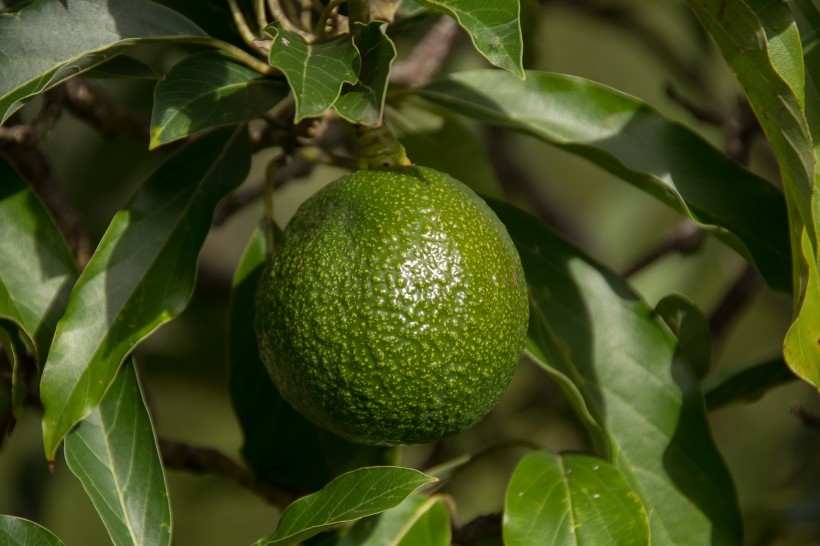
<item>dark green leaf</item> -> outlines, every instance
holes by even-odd
[[[43,205],[33,193],[17,171],[0,154],[0,257],[0,318],[10,319],[21,328],[33,343],[38,362],[45,362],[56,325],[65,308],[69,293],[77,277],[76,269],[63,238]]]
[[[257,229],[251,238],[234,277],[231,305],[229,334],[230,387],[232,402],[245,436],[242,452],[245,459],[260,478],[299,490],[309,491],[317,489],[344,472],[363,466],[391,463],[395,456],[395,449],[354,444],[312,424],[282,399],[260,360],[253,328],[253,310],[258,281],[265,263],[266,245],[262,229]]]
[[[525,75],[522,64],[523,47],[519,17],[520,7],[518,0],[418,0],[419,3],[430,8],[445,12],[454,17],[469,35],[477,50],[491,63],[508,71],[523,79]]]
[[[358,521],[341,541],[338,546],[451,546],[450,515],[441,497],[431,497],[415,494],[406,498],[401,504],[382,513]]]
[[[241,183],[249,169],[250,149],[246,126],[215,131],[186,145],[155,171],[137,192],[125,209],[117,213],[70,295],[67,311],[59,323],[41,382],[41,399],[44,405],[43,428],[46,457],[52,461],[58,444],[72,426],[88,415],[99,402],[125,358],[142,339],[184,310],[191,295],[199,251],[209,230],[214,209],[222,197]]]
[[[818,272],[818,220],[814,211],[820,210],[820,172],[816,172],[815,155],[804,107],[804,68],[800,36],[787,2],[771,2],[764,0],[748,0],[744,2],[727,2],[720,0],[689,1],[688,4],[715,42],[741,84],[778,161],[789,211],[794,272],[795,320],[786,337],[784,353],[791,369],[816,387],[820,385],[820,276]]]
[[[36,523],[25,519],[6,515],[0,515],[0,544],[7,546],[63,546],[62,542],[48,530]]]
[[[684,214],[735,248],[755,266],[774,289],[789,290],[791,285],[790,257],[788,250],[788,220],[783,195],[770,184],[733,162],[690,130],[668,120],[638,100],[607,87],[577,77],[528,71],[526,80],[522,81],[502,71],[480,70],[452,75],[421,90],[423,97],[483,122],[495,124],[532,135],[548,143],[584,157]]]
[[[319,116],[336,102],[345,83],[353,84],[357,82],[361,61],[360,54],[354,44],[352,35],[343,35],[321,43],[306,44],[299,35],[283,30],[277,23],[264,29],[273,37],[268,62],[284,73],[293,92],[296,108],[296,121],[309,117]]]
[[[79,478],[103,521],[115,546],[158,546],[171,544],[171,515],[164,473],[153,428],[133,363],[129,363],[122,368],[101,402],[65,439],[65,455],[69,468]]]
[[[503,525],[504,544],[508,546],[588,545],[593,546],[606,544],[629,545],[649,545],[649,528],[647,514],[640,500],[617,468],[596,457],[584,454],[556,454],[546,451],[530,453],[518,464],[512,476],[507,490]]]
[[[815,179],[818,175],[818,169],[820,169],[820,11],[813,0],[792,0],[790,4],[794,12],[801,38],[804,57],[805,83],[805,112],[809,127],[812,132],[815,152]]]
[[[332,526],[351,521],[382,512],[399,504],[417,488],[436,480],[414,469],[399,467],[365,467],[343,474],[331,482],[320,491],[302,498],[289,505],[282,514],[275,533],[256,542],[256,546],[271,545],[284,546],[300,542]]]
[[[654,313],[667,325],[678,340],[678,347],[684,357],[691,365],[697,377],[702,380],[710,370],[713,354],[712,337],[708,321],[699,308],[689,299],[681,295],[676,294],[665,297],[656,305]]]
[[[622,473],[648,510],[652,544],[741,544],[742,524],[733,483],[712,439],[697,378],[682,355],[671,332],[632,291],[624,280],[597,264],[523,212],[503,203],[493,203],[494,210],[510,232],[522,259],[531,295],[530,329],[526,347],[531,356],[560,383],[589,427],[590,436],[597,448]]]
[[[97,65],[122,52],[133,43],[143,39],[158,40],[205,36],[201,29],[174,11],[146,0],[109,0],[102,2],[95,0],[41,0],[25,7],[13,15],[0,16],[0,73],[4,74],[0,82],[0,125],[29,98],[53,87],[62,81]]]
[[[366,125],[377,126],[381,124],[387,85],[393,61],[396,55],[396,50],[392,41],[385,33],[386,23],[376,21],[367,25],[361,25],[357,46],[361,56],[361,66],[358,82],[354,85],[346,85],[334,106],[341,116],[351,122]]]
[[[736,402],[753,401],[761,397],[773,388],[797,380],[781,357],[774,360],[750,367],[729,377],[724,379],[707,390],[705,394],[707,409],[712,411]]]
[[[177,140],[206,129],[243,122],[263,114],[287,96],[288,88],[285,82],[264,77],[255,71],[239,63],[227,54],[216,51],[205,51],[186,58],[172,67],[156,85],[151,124],[151,148]]]
[[[119,55],[97,66],[86,73],[86,77],[98,78],[149,80],[159,80],[160,74],[150,66],[134,58],[127,55]]]

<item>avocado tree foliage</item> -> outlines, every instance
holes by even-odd
[[[796,377],[815,387],[820,385],[820,151],[820,11],[815,1],[681,0],[736,77],[780,170],[776,185],[745,167],[743,154],[719,151],[691,125],[670,120],[639,98],[575,75],[530,71],[525,65],[526,22],[539,5],[515,0],[293,0],[155,3],[147,0],[0,0],[0,411],[0,422],[10,434],[24,412],[41,412],[44,464],[63,456],[97,510],[114,544],[171,544],[173,527],[163,458],[167,444],[157,438],[133,352],[150,334],[185,310],[195,288],[199,255],[215,216],[251,195],[265,202],[266,217],[248,241],[231,286],[227,356],[232,402],[244,435],[242,456],[257,489],[282,512],[258,544],[510,544],[742,544],[743,519],[732,475],[712,438],[708,410],[756,396]],[[439,141],[440,158],[429,161],[486,195],[521,254],[529,289],[530,321],[525,356],[561,387],[589,441],[586,452],[552,451],[531,443],[508,479],[502,513],[486,520],[458,521],[455,501],[443,492],[448,479],[481,455],[472,451],[416,469],[400,463],[400,449],[355,445],[317,428],[282,401],[259,360],[250,312],[273,223],[271,203],[282,185],[321,164],[370,169],[402,152],[391,132],[416,115],[520,133],[584,159],[670,207],[682,217],[737,252],[769,287],[793,297],[793,320],[775,359],[721,382],[708,382],[713,350],[709,326],[701,311],[684,296],[670,295],[652,309],[624,277],[601,264],[552,228],[504,199],[498,185],[465,173],[463,156],[447,148],[461,143]],[[93,251],[35,151],[64,109],[89,121],[104,134],[132,133],[162,159],[111,221]],[[97,81],[155,81],[148,125],[100,92]],[[11,513],[0,517],[0,544],[58,544],[60,540],[39,524]],[[483,68],[441,71],[454,39],[452,29],[468,37]],[[255,157],[265,157],[266,181],[250,192],[241,189]],[[233,28],[206,32],[197,22],[203,11],[218,9]]]

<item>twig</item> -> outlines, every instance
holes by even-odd
[[[711,108],[704,107],[696,104],[679,93],[672,83],[668,82],[664,88],[668,97],[677,103],[690,113],[695,119],[717,126],[723,126],[727,124],[727,118],[719,112]]]
[[[757,273],[752,267],[747,265],[739,276],[724,296],[709,318],[709,325],[716,347],[728,328],[737,318],[739,314],[748,304],[760,285]]]
[[[791,413],[799,418],[804,426],[814,429],[820,429],[820,416],[818,416],[805,410],[800,404],[794,403],[790,409]]]
[[[228,0],[229,7],[236,27],[241,37],[245,43],[253,47],[253,44],[257,37],[250,28],[241,9],[235,0]]]
[[[159,444],[164,464],[167,468],[185,471],[197,474],[209,474],[228,478],[240,485],[253,491],[264,498],[272,504],[282,507],[286,506],[298,497],[298,492],[283,488],[258,480],[252,471],[240,465],[233,460],[217,450],[210,448],[198,447],[167,439],[160,439]]]
[[[633,275],[671,253],[678,253],[682,255],[688,255],[697,252],[702,246],[706,238],[706,233],[689,220],[687,219],[679,223],[670,236],[636,260],[622,272],[622,277],[629,277]]]
[[[70,112],[94,127],[107,137],[126,135],[146,140],[149,138],[149,121],[135,116],[132,112],[115,102],[100,86],[79,78],[73,78],[65,82],[62,88],[65,93],[62,97],[63,103]]]
[[[440,71],[458,36],[458,25],[455,20],[449,17],[440,17],[420,42],[411,52],[407,58],[396,62],[393,67],[390,81],[416,87],[426,84]]]

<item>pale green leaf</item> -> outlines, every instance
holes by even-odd
[[[546,451],[530,453],[518,464],[511,478],[506,495],[503,523],[503,537],[506,546],[554,546],[615,544],[622,546],[649,545],[649,528],[647,514],[641,501],[619,470],[602,459],[586,454],[556,454]]]
[[[736,249],[760,271],[771,287],[788,291],[791,286],[788,245],[788,222],[784,197],[775,187],[738,165],[684,126],[671,122],[637,99],[591,81],[571,76],[528,71],[526,80],[522,81],[502,71],[479,70],[453,74],[420,90],[425,98],[482,122],[495,124],[532,135],[550,144],[586,158],[618,177],[632,184],[685,215]]]
[[[377,21],[366,25],[361,25],[357,47],[361,57],[361,67],[357,84],[345,86],[334,107],[341,116],[350,122],[364,125],[377,126],[381,124],[388,81],[393,61],[396,55],[396,50],[392,40],[384,33],[388,24]]]
[[[65,455],[69,468],[79,478],[103,521],[114,544],[118,546],[163,546],[171,543],[171,515],[164,473],[152,423],[145,405],[144,396],[132,362],[122,368],[101,402],[65,439]]]
[[[288,88],[284,81],[268,78],[238,62],[228,54],[217,51],[205,51],[188,57],[173,66],[156,85],[151,123],[151,148],[177,140],[207,129],[243,122],[262,115],[288,95]]]
[[[787,2],[771,2],[764,0],[752,0],[729,2],[718,0],[690,1],[689,6],[712,37],[741,84],[778,161],[789,213],[794,276],[795,320],[787,335],[784,346],[784,354],[789,365],[797,374],[816,387],[820,386],[820,281],[818,275],[819,244],[818,225],[820,218],[820,177],[817,172],[815,152],[804,110],[805,84],[802,48],[796,24]]]
[[[441,497],[414,494],[409,496],[399,505],[380,514],[363,519],[357,522],[344,537],[338,546],[450,546],[451,540],[450,515]]]
[[[447,13],[456,19],[468,34],[477,50],[491,63],[512,73],[521,79],[525,78],[522,62],[523,51],[520,21],[520,6],[518,0],[418,0],[421,5]]]
[[[384,466],[360,468],[339,476],[318,492],[302,498],[289,505],[282,514],[275,533],[256,542],[256,546],[270,545],[285,546],[298,543],[328,528],[341,523],[349,522],[385,511],[399,504],[416,489],[437,479],[410,468]]]
[[[6,515],[0,515],[0,543],[4,546],[63,546],[63,542],[48,530],[40,525],[27,519]]]
[[[584,420],[596,449],[624,475],[634,491],[639,495],[649,514],[651,541],[654,545],[742,544],[742,522],[733,483],[712,439],[698,380],[679,349],[674,335],[620,277],[600,266],[532,218],[509,205],[493,202],[492,206],[508,230],[521,256],[531,296],[530,326],[527,343],[528,353],[562,386]]]
[[[146,0],[109,0],[102,2],[95,0],[40,0],[24,7],[19,12],[0,16],[0,93],[0,125],[29,98],[53,87],[62,81],[100,64],[141,40],[164,40],[191,37],[204,38],[204,32],[183,16],[170,9]]]
[[[272,36],[271,49],[269,55],[269,63],[284,73],[293,92],[296,109],[296,121],[309,117],[319,116],[334,104],[339,97],[344,84],[355,84],[358,80],[358,75],[361,63],[360,53],[354,45],[352,35],[342,35],[325,42],[310,44],[305,43],[299,35],[286,31],[277,23],[264,29]]]
[[[157,169],[136,193],[126,208],[117,213],[71,293],[65,315],[59,322],[41,382],[41,398],[44,408],[43,423],[44,445],[47,458],[52,461],[57,447],[66,433],[98,404],[125,358],[141,340],[182,311],[191,297],[199,251],[209,230],[213,212],[221,198],[243,181],[249,169],[250,147],[246,126],[217,130],[187,144]]]

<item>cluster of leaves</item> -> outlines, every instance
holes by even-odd
[[[820,150],[811,137],[820,125],[820,35],[820,13],[810,0],[791,2],[690,0],[688,4],[736,74],[780,165],[783,192],[730,159],[688,128],[668,120],[641,100],[580,77],[523,70],[518,0],[347,1],[345,18],[336,1],[325,2],[319,31],[311,35],[286,17],[269,21],[262,2],[255,45],[266,50],[267,64],[238,45],[213,38],[178,12],[144,0],[43,0],[4,7],[0,19],[0,121],[7,122],[27,101],[78,75],[151,73],[126,53],[139,42],[172,42],[201,48],[169,69],[156,84],[149,138],[152,149],[177,141],[179,147],[143,184],[114,219],[80,273],[52,217],[10,160],[0,156],[0,343],[10,370],[0,377],[0,415],[18,420],[27,399],[39,388],[46,460],[53,461],[62,442],[70,470],[81,480],[115,544],[170,544],[172,524],[163,467],[154,430],[130,356],[135,346],[185,308],[194,288],[198,256],[218,203],[246,179],[253,149],[246,123],[292,104],[293,122],[333,112],[350,123],[375,127],[383,121],[396,47],[388,34],[437,12],[456,19],[480,53],[496,67],[451,74],[418,88],[400,88],[390,99],[526,134],[584,158],[656,198],[739,252],[773,289],[794,293],[794,322],[783,344],[788,367],[812,385],[820,385]],[[526,352],[561,385],[587,429],[596,452],[578,455],[535,451],[520,461],[509,483],[501,533],[506,544],[693,544],[740,544],[743,526],[732,480],[711,438],[700,380],[710,366],[711,344],[702,314],[684,298],[670,295],[653,310],[619,277],[521,211],[504,202],[491,202],[519,248],[531,293],[531,320]],[[392,465],[396,450],[353,445],[313,427],[280,399],[258,359],[248,314],[267,248],[261,228],[252,237],[234,277],[230,327],[231,393],[246,439],[242,454],[259,479],[294,490],[320,490],[285,507],[276,531],[257,544],[294,544],[323,532],[343,544],[450,544],[449,502],[431,484],[465,461],[428,473]],[[61,544],[37,523],[0,515],[0,536],[4,544]],[[749,394],[743,380],[721,385],[712,397],[723,404]],[[778,382],[783,368],[779,366],[755,385]],[[73,29],[56,44],[51,33],[60,26]],[[242,8],[229,2],[246,34]],[[355,16],[364,9],[386,20]]]

